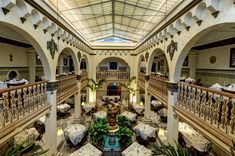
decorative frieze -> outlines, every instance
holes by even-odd
[[[58,87],[58,81],[54,81],[52,82],[47,82],[47,91],[53,91],[57,89]]]

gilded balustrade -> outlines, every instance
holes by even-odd
[[[44,81],[40,81],[40,82],[33,83],[25,85],[17,86],[0,90],[0,130],[13,123],[15,123],[22,118],[30,114],[32,114],[44,106],[47,105],[46,84],[48,82]]]
[[[145,78],[146,74],[145,73],[141,73],[141,71],[138,75],[138,81],[137,82],[141,88],[142,87],[144,90],[145,86]]]
[[[103,79],[110,80],[108,79],[113,80],[128,80],[130,75],[129,71],[96,71],[96,78],[99,79]]]
[[[230,93],[222,91],[214,90],[207,88],[191,84],[187,84],[179,82],[178,84],[179,88],[178,101],[178,106],[183,109],[208,123],[212,126],[218,129],[231,136],[234,136],[235,122],[235,94]]]
[[[81,75],[81,81],[80,79],[81,83],[81,88],[85,87],[88,83],[88,73],[86,72],[82,74]]]
[[[74,94],[78,91],[77,80],[77,75],[68,75],[66,76],[59,77],[57,78],[58,82],[57,97],[57,103],[59,104]]]

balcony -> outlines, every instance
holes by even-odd
[[[1,144],[9,138],[14,135],[20,131],[28,125],[33,122],[38,118],[46,114],[49,110],[50,106],[47,102],[46,85],[47,81],[42,81],[40,82],[32,83],[30,84],[13,87],[0,90],[0,144]]]
[[[86,86],[88,83],[88,75],[86,71],[85,73],[81,74],[81,89],[85,87],[86,87]]]
[[[229,152],[229,145],[231,145],[231,140],[235,137],[234,133],[235,123],[235,94],[230,93],[222,91],[214,90],[207,88],[190,84],[181,83],[178,83],[179,89],[178,100],[178,104],[174,107],[177,114],[179,114],[181,118],[187,121],[202,132],[206,136],[216,144],[220,144],[220,147],[223,147],[225,151]]]
[[[145,89],[145,73],[139,73],[138,76],[138,81],[137,82],[139,86],[143,89]]]
[[[57,78],[58,82],[57,97],[57,104],[59,104],[63,102],[68,98],[75,94],[78,90],[77,81],[77,75],[68,75],[66,76],[59,77]]]
[[[150,75],[148,91],[153,95],[160,101],[167,106],[168,100],[168,93],[167,82],[169,80],[163,77],[159,77],[154,75]]]
[[[99,79],[112,80],[128,80],[130,75],[129,71],[96,71],[96,77],[99,81]]]

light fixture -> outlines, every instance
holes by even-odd
[[[164,136],[165,134],[165,132],[163,128],[161,127],[159,130],[158,135],[160,136]]]
[[[86,104],[83,102],[80,104],[83,106]]]

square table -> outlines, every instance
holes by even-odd
[[[142,139],[147,140],[148,137],[152,137],[156,138],[155,134],[157,129],[148,125],[143,123],[139,123],[138,125],[133,128],[133,130],[137,133],[135,134],[139,135]]]
[[[143,106],[145,105],[133,104],[133,107],[135,111],[139,114],[141,114],[143,111],[145,107]]]
[[[69,125],[63,129],[65,137],[66,140],[70,140],[73,144],[75,146],[79,143],[80,143],[83,138],[84,137],[87,130],[87,129],[84,125],[78,124],[71,124],[73,125]]]
[[[70,108],[71,106],[66,103],[62,104],[61,104],[57,106],[57,110],[62,113],[63,113],[67,112]]]
[[[83,109],[88,113],[89,112],[94,108],[95,108],[95,103],[91,104],[85,103],[87,104],[83,105]]]
[[[95,120],[98,118],[103,119],[107,119],[107,112],[105,111],[100,111],[98,112],[93,114]]]
[[[137,116],[137,114],[127,111],[125,111],[121,114],[120,115],[120,116],[124,116],[130,121],[135,121]]]
[[[211,142],[204,137],[204,136],[200,134],[192,128],[187,124],[185,123],[179,122],[179,128],[178,128],[180,133],[182,134],[184,139],[186,143],[186,145],[188,148],[192,146],[193,147],[199,151],[202,152],[207,152],[208,144],[210,147],[211,143]]]
[[[69,155],[72,156],[102,156],[102,152],[96,148],[96,147],[89,143],[88,143],[84,146],[82,146],[82,147],[71,154]]]
[[[141,145],[136,142],[135,142],[132,144],[122,152],[122,156],[150,156],[152,155],[152,151],[149,149],[148,149],[142,145]]]

